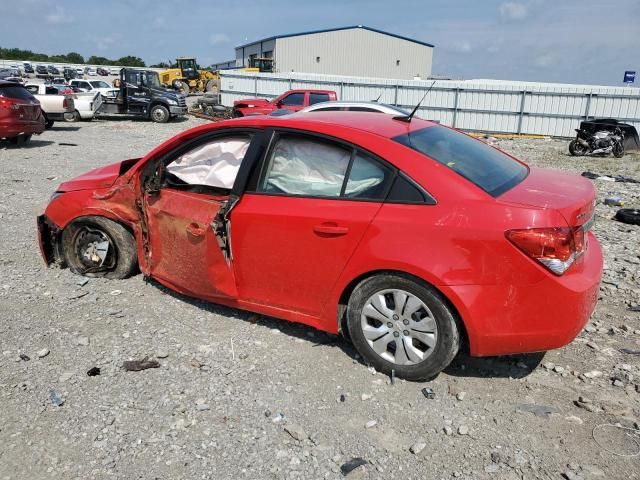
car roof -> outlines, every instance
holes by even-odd
[[[302,111],[311,111],[315,109],[331,107],[360,107],[376,109],[380,112],[387,113],[400,113],[401,109],[398,107],[378,102],[354,101],[328,101],[314,104],[307,107]]]
[[[391,115],[373,115],[369,112],[333,111],[330,112],[298,112],[293,115],[287,115],[278,117],[258,115],[238,118],[226,121],[226,125],[260,126],[264,128],[273,127],[314,130],[313,126],[319,124],[364,131],[386,138],[391,138],[438,124],[414,116],[411,122],[404,122]]]
[[[0,87],[5,86],[21,86],[22,88],[22,85],[18,83],[12,81],[0,80]]]

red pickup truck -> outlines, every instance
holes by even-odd
[[[233,113],[234,117],[267,114],[279,109],[284,109],[294,111],[298,111],[308,106],[318,103],[337,100],[337,96],[335,91],[323,90],[289,90],[273,100],[259,99],[245,99],[234,102]]]

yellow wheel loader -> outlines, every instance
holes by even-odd
[[[177,68],[168,69],[160,72],[160,80],[162,84],[168,87],[179,91],[186,95],[191,92],[211,92],[217,90],[220,77],[216,74],[206,70],[198,70],[195,58],[191,57],[180,57],[176,59]]]

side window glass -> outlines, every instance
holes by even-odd
[[[166,166],[166,179],[168,184],[173,186],[188,185],[194,185],[228,189],[232,189],[242,161],[251,142],[252,136],[247,134],[227,136],[221,138],[216,138],[181,155]]]
[[[388,184],[392,174],[391,168],[383,165],[377,161],[360,152],[358,152],[354,159],[344,193],[345,198],[379,200],[383,200],[388,188]]]
[[[304,93],[293,93],[281,99],[281,104],[283,105],[294,106],[302,106],[304,103]]]
[[[351,157],[352,150],[342,146],[320,140],[292,135],[282,135],[276,141],[268,156],[264,173],[257,189],[262,192],[321,197],[336,197],[340,196],[346,173]]]
[[[35,86],[27,86],[26,88],[29,92],[33,94],[37,94],[39,89],[38,88],[38,87],[34,85]]]
[[[327,94],[314,93],[310,93],[309,98],[309,105],[313,105],[317,103],[320,103],[329,101],[329,95]]]
[[[372,112],[374,113],[379,111],[377,110],[372,108],[366,107],[361,107],[354,106],[350,107],[346,107],[347,112],[348,111],[365,112]]]
[[[432,205],[436,204],[435,199],[421,189],[415,184],[402,174],[400,173],[396,178],[388,195],[386,201],[388,203],[399,203],[422,204]]]

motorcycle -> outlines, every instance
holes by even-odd
[[[617,158],[623,157],[625,152],[624,145],[624,133],[620,127],[616,127],[614,131],[606,130],[599,130],[592,133],[582,128],[576,130],[577,134],[575,139],[570,142],[569,147],[570,154],[574,156],[583,156],[587,154],[598,155],[607,155],[611,153]]]

